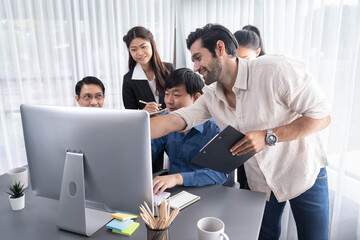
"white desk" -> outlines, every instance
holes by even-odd
[[[201,200],[182,210],[173,223],[170,234],[172,240],[197,240],[197,229],[196,224],[199,219],[206,216],[211,216],[221,218],[225,224],[225,231],[231,239],[257,240],[259,232],[265,204],[265,194],[232,188],[216,186],[209,186],[197,188],[178,188],[172,189],[173,194],[184,189],[189,192],[201,196]],[[113,233],[104,227],[89,238],[84,236],[60,230],[56,226],[56,217],[58,206],[58,201],[36,196],[30,191],[31,185],[26,190],[26,202],[25,209],[18,211],[12,211],[8,200],[8,196],[5,192],[7,189],[7,176],[0,176],[0,238],[18,240],[27,239],[31,240],[46,239],[71,240],[72,239],[123,239],[146,240],[146,229],[143,222],[139,217],[136,221],[140,222],[140,226],[130,238],[128,237]]]

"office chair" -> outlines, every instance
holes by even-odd
[[[162,151],[162,153],[158,155],[156,159],[152,164],[153,174],[157,173],[157,172],[162,170],[163,169],[164,161],[164,155],[165,151]]]

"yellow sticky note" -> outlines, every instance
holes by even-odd
[[[137,216],[136,215],[132,215],[123,213],[116,212],[116,213],[111,214],[111,217],[118,219],[122,221],[128,220],[131,219],[137,218]]]
[[[135,222],[121,232],[113,229],[112,232],[128,236],[131,236],[139,226],[141,224],[137,222]]]

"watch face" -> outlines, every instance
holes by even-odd
[[[270,146],[272,146],[276,144],[277,140],[277,138],[275,134],[268,134],[266,137],[266,143]]]

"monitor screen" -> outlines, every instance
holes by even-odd
[[[151,153],[149,115],[146,111],[138,110],[123,110],[77,107],[68,107],[33,105],[23,104],[20,108],[31,183],[33,192],[37,195],[49,198],[59,199],[65,159],[67,151],[84,153],[84,165],[85,197],[86,201],[97,203],[110,211],[116,210],[134,213],[138,213],[140,204],[146,201],[151,207],[153,203],[152,184]]]

